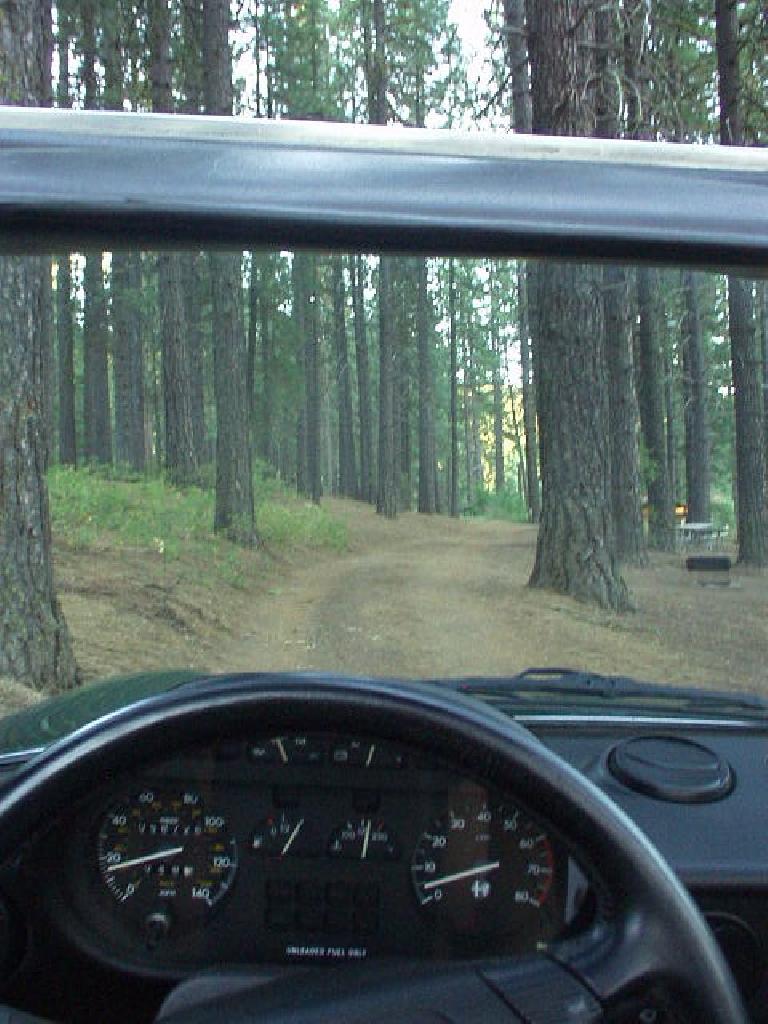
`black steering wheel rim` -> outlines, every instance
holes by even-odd
[[[669,983],[698,1018],[714,1024],[747,1024],[746,1012],[716,942],[688,893],[646,837],[605,794],[510,718],[479,702],[430,684],[318,676],[261,674],[205,679],[104,717],[50,747],[22,770],[0,796],[0,863],[17,856],[20,846],[69,801],[88,791],[94,779],[129,768],[137,759],[164,756],[175,747],[248,731],[253,735],[282,729],[354,731],[402,741],[451,762],[460,770],[515,796],[552,824],[584,862],[595,869],[611,897],[612,913],[586,934],[556,947],[552,956],[606,1005],[635,985],[659,980]]]

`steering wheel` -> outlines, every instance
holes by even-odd
[[[748,1024],[748,1017],[716,942],[690,896],[646,837],[606,795],[514,721],[483,704],[434,685],[312,676],[266,674],[203,680],[106,716],[55,744],[26,766],[0,798],[0,862],[13,858],[21,844],[70,801],[86,793],[94,781],[189,743],[240,734],[265,735],[287,729],[361,732],[407,743],[522,801],[548,821],[598,881],[605,895],[594,923],[580,936],[553,944],[544,954],[520,958],[314,970],[289,969],[261,977],[243,972],[207,972],[197,984],[183,983],[167,1000],[157,1019],[165,1024],[206,1024],[257,1021],[263,1024],[376,1021],[505,1024],[579,1024],[607,1020],[638,1020],[625,1009],[641,994],[660,989],[693,1020],[717,1024]]]

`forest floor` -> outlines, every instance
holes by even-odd
[[[169,570],[156,556],[123,550],[56,550],[57,580],[79,662],[87,679],[155,668],[190,666],[210,670],[323,670],[363,674],[414,677],[511,674],[532,666],[562,666],[629,675],[654,681],[768,692],[768,574],[735,569],[730,588],[700,587],[684,569],[682,556],[654,554],[648,568],[625,571],[638,610],[620,617],[526,585],[534,558],[536,530],[531,526],[481,518],[454,520],[408,513],[389,523],[361,502],[326,499],[323,506],[346,526],[348,541],[345,550],[296,550],[287,555],[251,554],[236,586],[216,579],[198,562],[177,561]],[[0,704],[8,709],[25,702],[30,695],[0,689]]]

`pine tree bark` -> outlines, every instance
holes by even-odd
[[[608,266],[603,271],[602,285],[609,398],[612,505],[616,538],[617,556],[621,562],[642,566],[647,560],[641,510],[641,491],[639,471],[639,451],[637,430],[638,410],[634,384],[633,349],[629,310],[634,307],[630,302],[626,271],[618,266]]]
[[[58,363],[58,395],[59,461],[65,465],[77,465],[75,406],[74,344],[74,323],[73,319],[71,261],[69,254],[62,254],[58,257],[56,279],[56,332]],[[69,56],[70,24],[65,12],[59,10],[58,37],[59,75],[57,93],[57,103],[60,108],[71,107],[69,87]]]
[[[419,438],[419,457],[418,512],[433,514],[436,510],[435,473],[434,397],[431,320],[428,307],[429,301],[426,260],[421,259],[416,262],[417,273],[416,277],[418,366]]]
[[[531,346],[536,342],[530,329],[529,294],[536,289],[532,281],[536,271],[534,265],[521,263],[518,274],[518,313],[523,401],[523,419],[525,439],[526,493],[530,520],[536,524],[540,519],[541,505],[538,472],[538,433],[535,400],[535,388],[532,376]],[[529,60],[525,13],[525,0],[504,0],[504,18],[507,59],[512,81],[512,119],[515,132],[527,134],[532,131],[532,112],[529,76]]]
[[[448,298],[449,320],[450,368],[450,473],[449,496],[449,513],[451,517],[459,517],[458,484],[458,381],[457,336],[454,259],[449,259],[448,268]]]
[[[205,352],[201,309],[206,289],[206,263],[201,253],[181,253],[177,255],[181,265],[182,283],[184,296],[183,301],[187,329],[186,343],[189,365],[190,404],[196,459],[199,466],[209,465],[212,456],[208,439],[205,406]]]
[[[361,257],[354,255],[350,257],[350,270],[353,300],[354,329],[357,383],[360,445],[360,481],[361,499],[371,503],[375,502],[374,470],[370,376],[367,328],[364,302],[363,273]]]
[[[602,290],[609,406],[611,468],[611,496],[618,559],[624,563],[641,565],[648,562],[643,528],[638,435],[637,437],[638,410],[634,379],[632,335],[629,310],[635,306],[629,300],[627,276],[624,268],[609,265],[603,270]],[[617,84],[620,80],[614,54],[620,24],[618,4],[604,3],[595,12],[596,52],[596,97],[595,128],[597,137],[616,138],[621,134],[621,98]],[[622,40],[625,81],[633,88],[636,77],[636,46],[630,13],[626,39]]]
[[[140,261],[139,253],[116,252],[112,254],[111,282],[112,306],[114,392],[115,402],[115,461],[139,473],[145,469],[144,376],[143,344],[139,304],[141,300]]]
[[[338,439],[339,461],[339,490],[342,495],[350,497],[358,497],[357,469],[353,422],[354,417],[350,376],[347,332],[346,325],[346,305],[342,255],[333,255],[332,260],[332,279],[338,418],[339,435]]]
[[[270,314],[273,309],[268,293],[269,272],[270,266],[269,257],[263,255],[257,263],[258,301],[258,314],[260,339],[261,391],[261,426],[260,449],[262,457],[266,462],[277,465],[274,443],[274,414],[273,369],[274,358],[273,347],[273,328]]]
[[[214,529],[240,544],[251,545],[257,542],[254,507],[251,446],[248,425],[248,401],[246,391],[247,348],[241,313],[242,272],[240,254],[217,252],[210,255],[210,278],[214,328],[213,351],[216,416],[216,487]],[[206,113],[218,115],[232,115],[232,55],[229,43],[230,0],[205,0],[203,14],[204,89]]]
[[[41,354],[35,315],[39,315],[46,261],[39,256],[0,255],[0,422],[0,648],[0,675],[11,676],[47,693],[75,686],[80,680],[67,627],[55,590],[51,546],[50,513],[45,475],[46,442],[41,390]],[[37,0],[6,4],[0,22],[0,104],[37,105],[42,99],[46,48],[42,39],[43,7]]]
[[[322,495],[321,458],[321,416],[320,395],[319,326],[317,318],[317,297],[316,256],[303,252],[296,252],[293,259],[293,299],[299,342],[302,347],[302,362],[304,373],[304,406],[299,424],[299,443],[298,447],[301,469],[298,476],[299,490],[319,505]]]
[[[495,493],[502,494],[505,488],[504,429],[504,410],[501,375],[501,348],[499,336],[499,327],[494,275],[492,270],[489,278],[490,298],[490,323],[492,355],[493,359],[492,372],[494,439],[494,477]]]
[[[730,277],[728,289],[729,327],[735,414],[738,547],[738,560],[746,565],[763,566],[768,562],[768,548],[764,514],[765,458],[764,413],[759,351],[754,324],[754,313],[750,286],[741,279]],[[727,145],[744,145],[740,89],[738,6],[736,0],[715,0],[716,40],[720,102],[720,143]]]
[[[393,344],[391,332],[391,310],[388,306],[391,290],[390,272],[391,268],[389,258],[381,257],[379,267],[378,312],[379,316],[379,422],[377,511],[390,519],[397,515],[397,495],[395,465],[395,444],[393,386]]]
[[[763,281],[758,284],[758,291],[761,313],[761,344],[762,366],[762,378],[764,417],[764,443],[765,465],[765,513],[768,517],[768,282]]]
[[[83,283],[84,301],[83,352],[83,368],[84,391],[83,397],[84,455],[87,461],[109,463],[112,458],[111,414],[109,390],[106,305],[102,267],[102,253],[91,252],[86,256]],[[99,101],[96,67],[96,10],[94,0],[80,0],[83,62],[81,74],[84,85],[84,104],[86,109],[96,109]]]
[[[685,401],[684,414],[686,466],[686,491],[689,522],[709,522],[711,514],[710,490],[711,486],[709,413],[707,402],[707,375],[702,333],[697,280],[692,270],[683,270],[681,276],[684,305],[682,328],[682,351]]]
[[[91,252],[86,256],[83,281],[84,302],[83,321],[83,351],[84,373],[83,413],[84,427],[84,453],[86,461],[107,464],[112,461],[112,441],[111,406],[109,393],[106,300],[104,286],[102,263],[103,254]]]
[[[164,463],[169,480],[178,486],[190,485],[199,479],[199,450],[196,442],[192,401],[192,362],[189,349],[190,334],[186,320],[184,278],[181,255],[174,253],[162,253],[157,260],[158,288],[160,299],[160,319],[164,416],[165,430]],[[149,45],[152,110],[158,113],[171,113],[174,108],[171,85],[170,40],[171,27],[168,0],[151,0],[149,7]]]
[[[537,268],[534,298],[536,314],[535,376],[539,417],[542,484],[542,513],[531,585],[547,587],[619,612],[630,607],[627,588],[619,573],[610,500],[611,485],[606,376],[601,307],[594,268],[546,263]],[[595,129],[589,104],[582,99],[584,84],[593,78],[592,58],[594,39],[591,5],[581,0],[557,4],[527,3],[532,94],[532,127],[537,134],[590,135]]]
[[[379,422],[378,457],[377,511],[390,519],[397,516],[397,495],[394,410],[394,346],[391,319],[391,290],[392,266],[390,257],[381,256],[379,270],[378,307],[379,321]],[[372,0],[372,30],[366,31],[366,76],[369,106],[369,121],[373,124],[387,124],[388,110],[386,93],[387,77],[386,50],[385,46],[386,22],[384,0]]]
[[[674,545],[674,513],[668,466],[665,426],[665,406],[662,353],[657,331],[658,313],[653,297],[655,292],[655,272],[642,267],[637,273],[638,344],[640,362],[638,379],[639,383],[638,398],[642,433],[649,464],[648,477],[649,545],[664,550],[671,550]]]

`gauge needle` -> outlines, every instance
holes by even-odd
[[[304,819],[302,817],[294,828],[282,849],[280,856],[282,857],[287,854],[292,844],[296,838],[304,823]]]
[[[367,854],[369,843],[372,824],[372,819],[368,819],[365,832],[362,849],[361,859],[365,859]]]
[[[423,885],[423,890],[429,890],[441,886],[495,870],[500,867],[500,861],[495,861],[436,879],[433,879]]]
[[[127,869],[136,866],[151,863],[158,860],[166,859],[177,856],[183,852],[184,846],[179,846],[159,851],[145,856],[135,858],[105,867],[107,872],[114,872]]]

